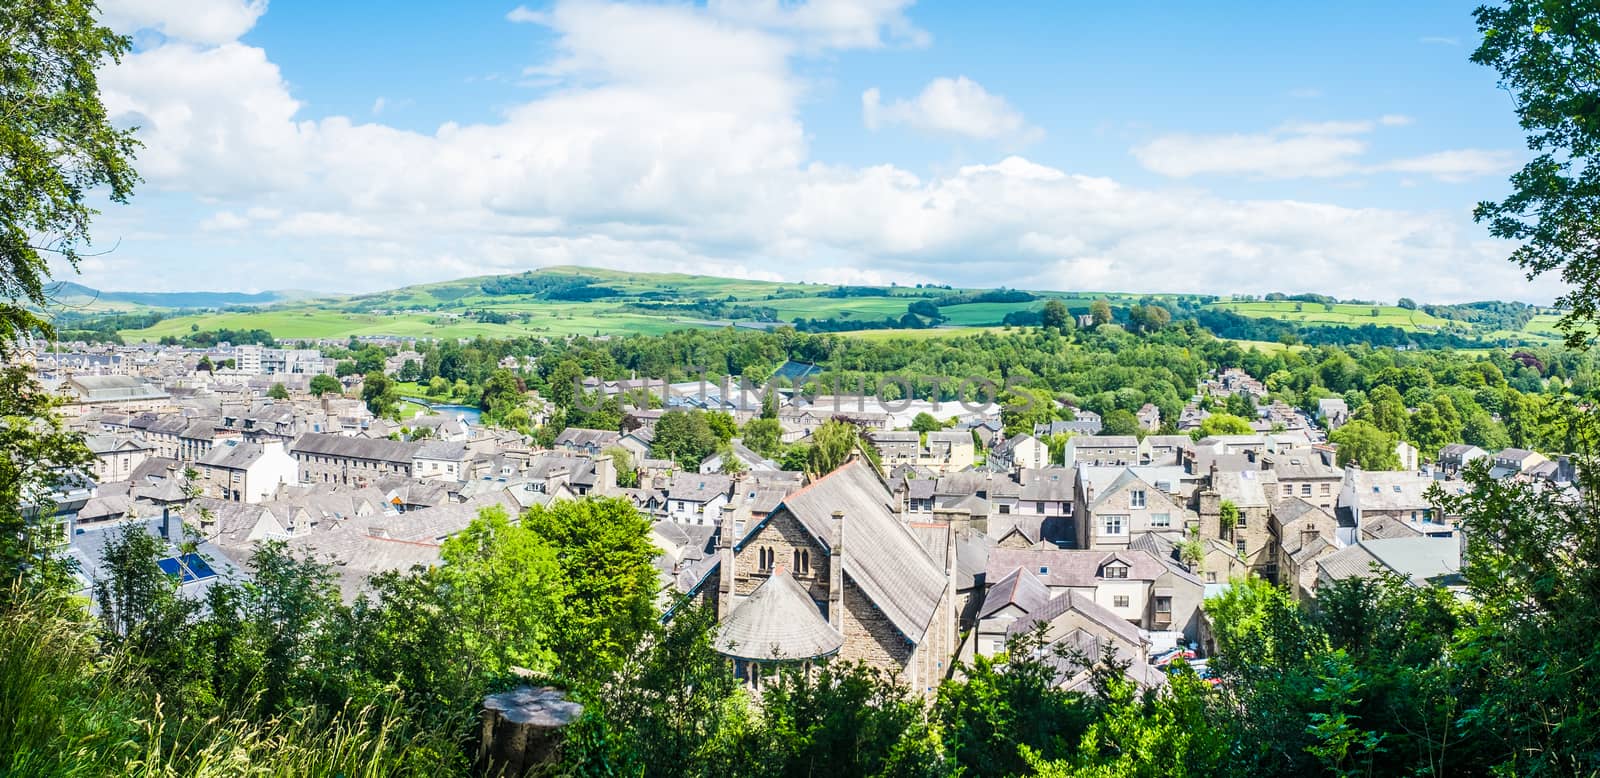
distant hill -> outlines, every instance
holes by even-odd
[[[1119,323],[1129,323],[1135,309],[1143,306],[1164,307],[1173,321],[1193,320],[1223,338],[1278,343],[1367,343],[1372,345],[1464,348],[1546,343],[1555,339],[1549,330],[1556,312],[1516,303],[1478,303],[1461,306],[1399,306],[1310,295],[1243,297],[1191,294],[1132,294],[1123,292],[953,288],[949,286],[843,286],[819,283],[777,282],[670,273],[628,272],[587,267],[557,266],[511,274],[463,278],[350,296],[313,298],[280,291],[248,295],[233,293],[102,293],[93,307],[105,309],[109,303],[184,310],[146,325],[119,324],[123,339],[146,341],[216,330],[264,330],[280,340],[343,339],[353,336],[446,338],[653,334],[689,328],[737,327],[763,330],[786,324],[806,332],[862,337],[939,337],[1007,327],[1037,326],[1046,301],[1061,300],[1072,314],[1087,315],[1094,301],[1106,300]],[[253,309],[195,313],[191,309],[249,306]],[[64,283],[87,298],[95,290]]]
[[[226,292],[128,292],[99,290],[72,282],[59,282],[51,290],[51,298],[65,303],[82,304],[86,302],[109,303],[124,303],[157,308],[186,309],[215,308],[239,305],[262,305],[306,298],[306,293],[271,291],[256,293]]]

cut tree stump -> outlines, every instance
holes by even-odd
[[[479,754],[479,767],[484,775],[517,778],[540,766],[553,767],[559,760],[565,729],[582,715],[584,706],[568,699],[561,689],[542,687],[524,687],[488,696],[484,699],[482,714],[482,738]]]

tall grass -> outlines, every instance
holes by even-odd
[[[409,732],[401,711],[374,708],[323,715],[284,716],[261,722],[224,714],[202,719],[175,715],[161,700],[142,693],[131,665],[116,654],[100,654],[92,628],[75,605],[26,600],[0,613],[0,776],[93,776],[343,776],[361,778],[388,776],[465,774],[465,764],[458,745],[443,736]]]

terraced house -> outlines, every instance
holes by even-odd
[[[299,438],[290,449],[298,465],[300,482],[305,484],[328,483],[353,486],[369,486],[384,476],[395,475],[411,477],[418,444],[382,439],[355,438],[323,433],[307,433]]]

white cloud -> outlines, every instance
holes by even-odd
[[[235,40],[249,30],[267,9],[267,0],[103,0],[99,5],[103,21],[118,32],[129,33],[144,29],[155,30],[170,38],[204,44],[220,44]]]
[[[1454,37],[1436,36],[1425,36],[1419,39],[1419,42],[1426,45],[1441,45],[1454,47],[1460,45],[1460,40]]]
[[[387,104],[386,98],[379,96],[375,100],[371,109],[371,113],[375,116],[381,115]]]
[[[523,5],[518,5],[506,14],[506,19],[514,23],[521,23],[546,24],[546,15],[540,12],[534,11]]]
[[[1323,126],[1289,130],[1289,134],[1166,135],[1134,148],[1131,152],[1146,169],[1171,177],[1182,178],[1205,174],[1232,174],[1268,178],[1326,177],[1345,175],[1355,170],[1354,160],[1367,150],[1365,141],[1347,136],[1361,132],[1339,127]]]
[[[213,214],[200,224],[200,229],[207,231],[234,231],[250,226],[251,222],[249,218],[227,210],[222,210]]]
[[[863,119],[867,127],[874,130],[887,125],[902,124],[923,130],[989,140],[1005,139],[1023,143],[1035,140],[1042,135],[1042,131],[1027,124],[1023,116],[1002,97],[990,93],[977,83],[963,76],[956,78],[937,78],[928,83],[915,98],[884,103],[877,88],[867,89],[862,96]]]
[[[1406,115],[1390,114],[1371,120],[1287,122],[1268,133],[1217,135],[1168,134],[1133,148],[1132,153],[1146,169],[1179,179],[1204,174],[1242,175],[1260,178],[1322,178],[1390,172],[1426,174],[1444,182],[1458,182],[1473,177],[1503,172],[1515,166],[1517,157],[1514,152],[1471,149],[1441,151],[1416,157],[1375,163],[1364,160],[1370,146],[1363,137],[1380,128],[1407,126],[1414,121]]]
[[[556,54],[534,70],[554,85],[491,122],[443,125],[430,134],[342,117],[308,121],[268,52],[239,42],[174,41],[134,54],[101,76],[108,106],[119,121],[141,126],[140,170],[158,197],[200,199],[219,235],[167,223],[142,205],[107,210],[95,231],[123,247],[85,270],[106,276],[85,280],[122,287],[134,276],[168,288],[301,288],[348,291],[556,264],[591,264],[638,271],[682,271],[789,280],[934,280],[981,286],[1257,293],[1282,284],[1263,267],[1292,271],[1299,287],[1342,296],[1480,298],[1484,289],[1523,289],[1502,244],[1471,240],[1466,214],[1347,208],[1285,201],[1231,200],[1200,191],[1135,188],[1014,157],[927,178],[893,165],[839,166],[812,161],[799,110],[806,83],[793,66],[820,46],[872,47],[895,41],[905,3],[882,3],[856,21],[833,4],[714,3],[709,7],[559,1],[536,20],[553,31]],[[1202,147],[1212,161],[1184,167],[1175,141],[1150,143],[1142,162],[1179,176],[1217,170],[1314,170],[1357,165],[1362,139],[1325,131],[1264,134]],[[924,125],[978,138],[1026,131],[1020,114],[970,81],[946,79],[948,88],[878,107],[878,121],[902,101]],[[231,261],[203,263],[172,257],[183,247],[209,257],[222,245]],[[1260,151],[1260,139],[1279,156],[1273,165],[1227,161]]]
[[[1516,152],[1501,150],[1461,149],[1444,151],[1393,161],[1383,165],[1385,169],[1398,172],[1426,174],[1447,182],[1458,182],[1477,177],[1508,173],[1518,166],[1520,157]]]
[[[916,27],[904,13],[914,0],[811,0],[807,2],[792,2],[788,0],[709,0],[708,7],[711,13],[728,20],[794,34],[807,45],[814,48],[877,48],[888,45],[926,46],[932,39],[927,32]]]

